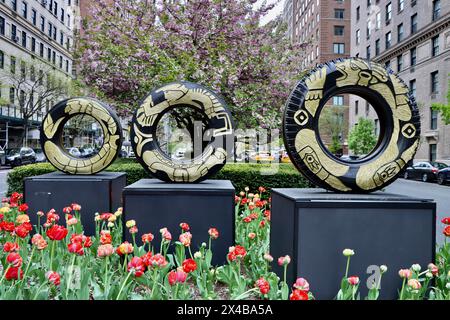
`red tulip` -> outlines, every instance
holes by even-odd
[[[210,234],[210,238],[214,240],[218,238],[219,236],[219,231],[215,228],[211,228],[208,231],[209,236]]]
[[[152,252],[148,252],[142,256],[141,259],[142,259],[145,266],[147,267],[151,266],[151,260],[150,260],[152,256]]]
[[[79,242],[71,242],[73,243],[69,243],[67,247],[69,252],[72,253],[82,256],[84,253],[84,249],[81,243]]]
[[[190,232],[184,232],[179,236],[179,240],[185,247],[189,247],[191,243],[192,235]]]
[[[307,292],[302,290],[294,289],[290,297],[290,300],[309,300],[309,297]]]
[[[15,233],[18,237],[23,238],[27,237],[29,233],[32,229],[32,227],[30,223],[28,222],[26,222],[20,225],[15,228]]]
[[[270,291],[270,286],[269,282],[262,277],[256,281],[256,285],[259,289],[261,293],[261,294],[265,295],[266,294]]]
[[[168,263],[164,256],[160,254],[155,254],[148,259],[148,265],[150,266],[162,268],[166,266]]]
[[[17,243],[7,242],[6,242],[3,247],[3,251],[5,252],[9,252],[18,251],[20,248],[18,244]]]
[[[186,232],[190,230],[190,228],[189,224],[182,222],[184,223],[180,223],[180,227],[184,233],[185,232]]]
[[[350,276],[352,277],[348,277],[347,280],[350,285],[355,286],[358,284],[359,284],[359,277],[355,276]]]
[[[141,239],[144,244],[146,243],[150,243],[154,239],[154,235],[151,233],[146,233],[148,234],[143,234],[141,238]]]
[[[168,281],[171,286],[175,285],[177,283],[183,283],[186,281],[187,275],[183,270],[176,270],[172,271],[168,274]]]
[[[5,279],[9,281],[11,280],[15,280],[19,279],[19,268],[15,267],[11,267],[6,271],[5,278]],[[20,279],[24,278],[23,277],[23,273],[24,273],[22,269],[20,269]]]
[[[140,277],[144,274],[145,270],[145,266],[141,258],[137,257],[133,257],[131,261],[128,264],[128,272],[130,272],[136,277]]]
[[[49,228],[46,232],[46,233],[50,240],[59,241],[63,239],[67,236],[69,230],[64,227],[59,225],[53,225],[53,226]]]
[[[55,286],[59,286],[60,284],[60,277],[59,273],[58,273],[54,271],[50,271],[46,273],[46,276],[49,282]]]
[[[19,254],[15,252],[10,252],[7,257],[7,261],[12,267],[17,268],[21,267],[23,262],[22,258]]]
[[[187,260],[183,261],[182,266],[184,272],[189,273],[195,271],[197,269],[197,265],[195,261],[192,259],[185,259]]]
[[[26,212],[29,208],[29,206],[25,203],[23,204],[21,204],[18,209],[19,212]]]
[[[109,231],[102,230],[100,234],[100,243],[104,245],[107,244],[111,244],[112,242],[112,237]]]
[[[446,229],[443,230],[443,234],[447,237],[450,237],[450,225],[444,228]]]
[[[15,224],[13,222],[3,221],[1,222],[0,223],[0,230],[3,230],[7,232],[13,232],[15,229]]]
[[[450,225],[450,217],[446,217],[441,220],[441,221],[443,224]]]
[[[131,254],[133,251],[134,250],[133,245],[132,245],[126,241],[125,241],[116,249],[116,253],[121,256],[127,254]]]

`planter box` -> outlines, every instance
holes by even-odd
[[[209,180],[195,184],[184,184],[168,183],[153,179],[142,179],[137,182],[126,187],[123,192],[124,212],[124,221],[132,219],[136,220],[139,231],[136,238],[140,245],[141,234],[150,232],[155,235],[155,239],[152,243],[155,248],[159,250],[161,236],[159,230],[165,226],[172,233],[173,241],[177,241],[180,233],[180,222],[187,222],[191,227],[191,232],[193,236],[191,247],[193,254],[203,242],[208,243],[209,236],[208,231],[211,226],[219,229],[220,237],[212,242],[214,264],[225,264],[229,246],[234,244],[235,221],[234,212],[234,201],[235,189],[229,180]],[[124,226],[124,237],[131,242],[131,236]]]
[[[394,299],[398,297],[397,291],[401,286],[401,280],[398,275],[399,268],[408,268],[414,263],[419,263],[424,269],[429,263],[434,261],[435,253],[436,204],[431,200],[413,198],[380,192],[365,195],[359,194],[340,194],[328,192],[321,189],[272,189],[271,253],[275,258],[288,254],[293,259],[288,269],[288,280],[290,284],[298,277],[304,277],[309,281],[312,291],[318,299],[333,299],[339,290],[341,278],[345,275],[346,258],[342,254],[343,249],[348,248],[354,249],[356,254],[351,259],[349,275],[356,275],[360,277],[361,299],[367,296],[367,281],[374,272],[371,266],[388,265],[388,271],[382,278],[380,299]],[[282,277],[282,270],[274,260],[273,268]]]
[[[65,224],[62,209],[74,202],[81,205],[81,218],[86,236],[95,234],[95,225],[94,216],[96,212],[114,212],[117,208],[122,206],[121,199],[122,190],[126,185],[126,173],[104,172],[93,175],[70,175],[59,172],[54,172],[46,174],[32,177],[24,179],[24,197],[29,207],[30,218],[33,224],[37,223],[36,211],[42,211],[47,212],[53,208],[55,209],[62,219],[61,224]]]

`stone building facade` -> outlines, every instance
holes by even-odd
[[[410,88],[419,106],[421,115],[421,143],[415,161],[441,161],[450,165],[450,126],[443,123],[439,114],[431,108],[433,103],[447,103],[447,95],[449,83],[450,65],[450,1],[440,0],[369,0],[367,1],[353,1],[351,8],[351,55],[372,60],[388,67],[398,74]],[[354,125],[360,117],[369,116],[377,121],[377,116],[362,98],[352,98],[350,102],[350,126]]]

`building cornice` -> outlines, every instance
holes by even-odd
[[[412,36],[398,43],[390,49],[385,51],[381,54],[373,58],[373,61],[381,63],[384,63],[415,47],[438,34],[442,31],[450,27],[450,12],[443,16],[436,21],[433,22]]]

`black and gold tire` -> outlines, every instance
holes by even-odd
[[[155,89],[145,99],[134,113],[130,135],[130,139],[137,159],[151,175],[163,181],[189,183],[199,182],[206,179],[221,169],[224,165],[228,156],[227,150],[223,143],[216,143],[225,141],[228,135],[233,135],[233,124],[230,112],[226,109],[226,105],[222,98],[207,88],[200,85],[188,82],[174,82]],[[211,132],[211,140],[203,149],[202,154],[190,160],[184,161],[174,161],[162,151],[157,140],[156,132],[159,121],[166,112],[178,107],[189,107],[201,112],[207,122],[205,127]]]
[[[40,140],[42,149],[49,162],[57,169],[68,174],[85,175],[95,174],[107,168],[116,158],[121,149],[122,137],[122,130],[120,122],[116,114],[110,107],[98,100],[86,97],[79,97],[65,100],[54,106],[47,114],[42,123],[40,133]],[[72,118],[78,115],[89,115],[97,121],[102,129],[103,133],[103,144],[100,150],[93,156],[89,158],[78,158],[71,155],[66,151],[63,145],[63,130],[66,123]]]
[[[394,181],[403,171],[406,165],[414,156],[419,145],[420,131],[420,117],[416,103],[408,88],[399,77],[378,64],[355,58],[350,58],[328,62],[315,68],[301,80],[291,94],[286,105],[283,121],[283,130],[285,146],[290,157],[297,169],[315,185],[333,191],[349,193],[366,193],[381,189]],[[325,104],[331,97],[342,94],[355,94],[367,100],[377,112],[380,122],[380,137],[374,150],[364,158],[354,161],[344,161],[331,154],[321,140],[319,134],[319,116]]]

